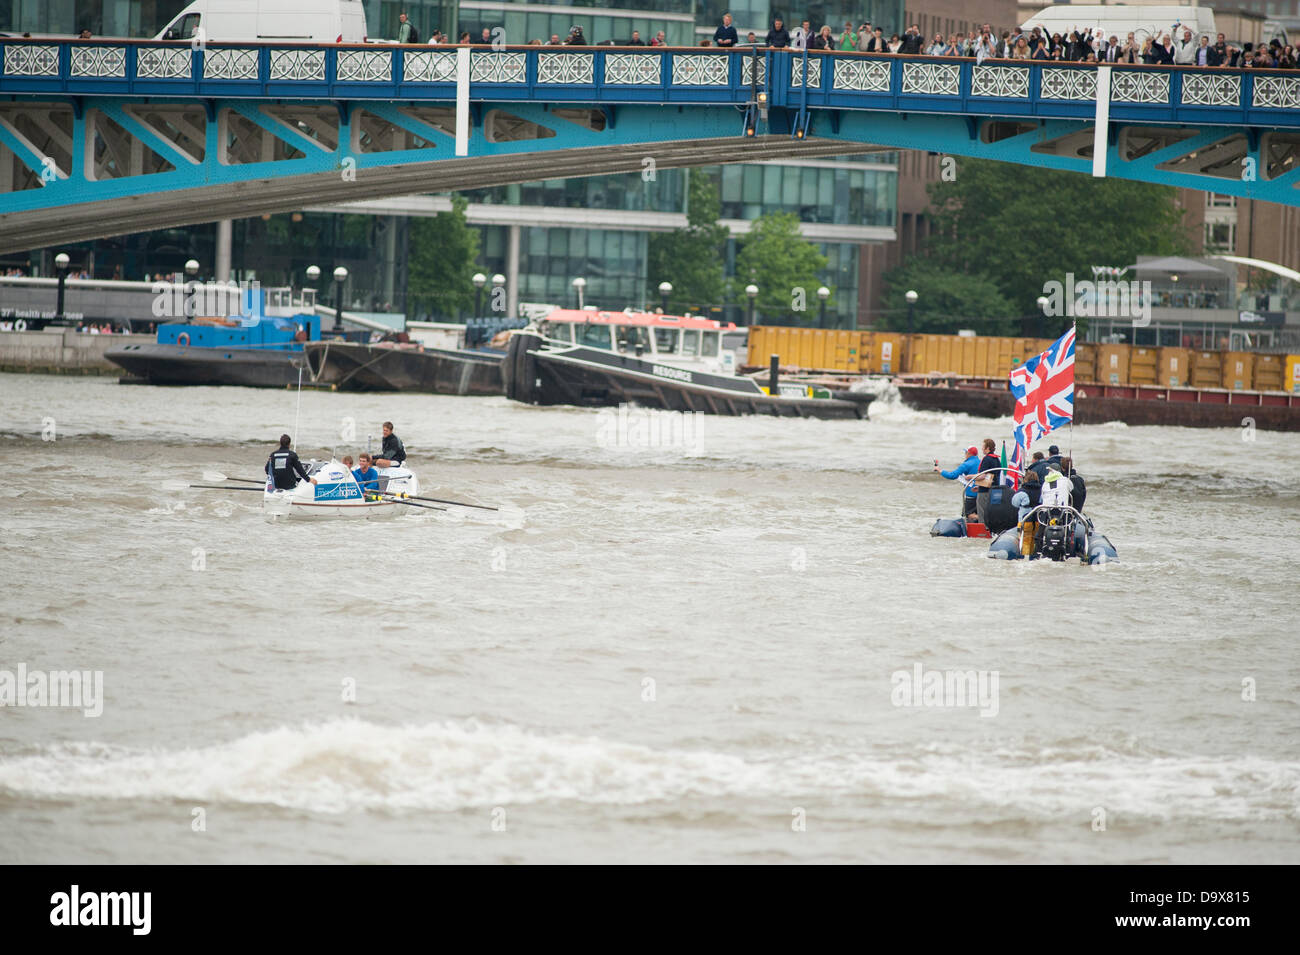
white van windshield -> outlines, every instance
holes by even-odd
[[[164,35],[166,39],[176,39],[187,40],[193,37],[200,24],[201,14],[197,13],[187,13],[173,22]]]

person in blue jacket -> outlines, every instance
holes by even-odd
[[[941,470],[936,459],[934,467],[934,471],[940,474],[944,479],[954,480],[964,476],[972,476],[978,472],[980,462],[979,449],[973,446],[966,449],[966,459],[956,468],[949,470]],[[962,497],[962,517],[971,519],[975,519],[977,489],[973,484],[967,483]]]
[[[358,467],[352,472],[358,483],[364,496],[379,495],[379,475],[373,467],[370,455],[364,452],[359,455]]]

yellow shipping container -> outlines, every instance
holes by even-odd
[[[1166,387],[1177,387],[1186,385],[1188,380],[1191,350],[1177,347],[1161,347],[1159,351],[1158,365],[1159,369],[1157,383]]]
[[[1222,388],[1222,366],[1219,352],[1213,351],[1198,351],[1192,352],[1189,381],[1192,387],[1201,388]]]
[[[1076,382],[1096,382],[1097,344],[1077,342],[1075,358],[1075,376]]]
[[[1157,351],[1153,348],[1130,348],[1128,384],[1155,384],[1158,379]]]
[[[1253,371],[1254,390],[1261,391],[1283,391],[1283,376],[1285,369],[1284,356],[1271,354],[1256,354]]]
[[[1284,389],[1292,393],[1300,394],[1300,355],[1288,355],[1286,358],[1286,367]]]
[[[1129,370],[1130,346],[1113,344],[1102,344],[1097,347],[1096,371],[1098,380],[1103,384],[1114,385],[1120,385],[1129,383]]]
[[[1229,390],[1252,390],[1253,356],[1250,352],[1222,352],[1223,383],[1222,387]]]
[[[875,373],[884,374],[900,374],[903,369],[903,350],[904,336],[898,333],[888,332],[876,333],[872,356]]]

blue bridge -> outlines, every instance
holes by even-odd
[[[243,45],[2,39],[0,43],[0,251],[361,199],[647,169],[902,149],[918,149],[1181,186],[1294,205],[1300,203],[1300,75],[1293,71],[1117,66],[752,49],[490,47]]]

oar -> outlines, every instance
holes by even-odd
[[[420,508],[442,511],[446,511],[447,508],[435,507],[425,504],[417,504],[411,501],[400,499],[393,495],[378,495],[385,500],[393,503],[397,503]],[[369,492],[372,494],[375,492]]]
[[[203,476],[204,480],[216,482],[232,481],[251,484],[265,485],[266,481],[265,478],[258,480],[243,478],[232,478],[220,472],[214,471],[204,471]]]
[[[227,485],[192,484],[185,482],[172,480],[164,482],[163,487],[166,490],[179,490],[191,488],[206,489],[213,489],[229,491],[262,491],[263,489],[259,487],[234,487]]]
[[[501,509],[498,507],[472,504],[450,500],[434,498],[430,497],[401,494],[401,497],[422,501],[428,501],[465,507],[469,507],[497,511]]]

